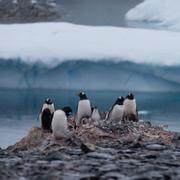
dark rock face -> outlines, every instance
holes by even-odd
[[[56,1],[54,0],[0,0],[0,21],[3,22],[30,22],[39,21],[54,20],[59,17],[60,17],[60,13],[57,11],[56,6]]]
[[[0,179],[30,179],[36,180],[41,179],[45,179],[49,180],[54,179],[76,180],[97,179],[108,180],[106,179],[119,180],[141,180],[139,179],[147,180],[180,179],[180,140],[175,140],[176,134],[171,132],[165,131],[162,128],[150,126],[146,123],[136,123],[132,122],[127,124],[119,125],[121,127],[113,126],[106,126],[105,130],[101,127],[86,124],[78,129],[69,131],[69,137],[59,140],[54,140],[51,133],[46,132],[38,128],[32,128],[27,136],[19,142],[5,150],[0,149]]]

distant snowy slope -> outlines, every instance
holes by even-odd
[[[126,14],[126,19],[129,20],[136,21],[140,21],[155,22],[159,23],[159,25],[167,27],[172,29],[179,30],[180,30],[180,0],[144,0],[144,2],[143,2],[132,9]]]
[[[81,59],[98,61],[100,59],[114,60],[119,61],[126,60],[139,63],[150,63],[166,65],[173,65],[180,64],[180,33],[172,32],[126,28],[104,27],[96,27],[76,25],[65,23],[38,23],[34,24],[3,25],[0,25],[0,58],[8,59],[9,58],[13,59],[18,58],[24,61],[31,63],[39,60],[53,65],[66,60],[74,60]]]

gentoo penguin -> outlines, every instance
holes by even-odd
[[[68,123],[67,118],[70,114],[72,111],[73,110],[69,107],[63,107],[62,109],[58,110],[55,111],[53,116],[52,123],[52,127],[53,137],[54,135],[55,139],[59,139],[66,136],[67,131],[68,127]]]
[[[121,122],[123,119],[123,107],[124,97],[120,96],[122,97],[118,97],[116,101],[112,107],[108,114],[107,119],[109,121]]]
[[[91,109],[90,100],[89,100],[84,92],[80,92],[78,95],[80,99],[78,103],[78,105],[75,119],[77,127],[78,126],[81,124],[81,120],[84,118],[90,118],[91,116]]]
[[[129,93],[126,97],[124,101],[124,115],[123,119],[126,120],[138,121],[138,114],[137,110],[136,101],[133,94],[131,93]]]
[[[101,116],[99,111],[97,107],[92,107],[91,110],[92,111],[91,118],[93,121],[98,122],[101,120]]]
[[[39,116],[41,124],[41,128],[45,130],[51,130],[51,125],[53,114],[55,110],[53,101],[49,98],[47,98],[44,103],[40,113]]]

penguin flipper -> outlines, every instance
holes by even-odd
[[[109,120],[110,117],[113,109],[114,108],[114,104],[109,110],[109,112],[107,114],[106,120]]]
[[[40,116],[42,113],[42,106],[37,116],[37,122],[39,120]]]

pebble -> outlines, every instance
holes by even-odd
[[[52,151],[52,152],[47,153],[46,158],[48,161],[59,160],[64,160],[64,156],[61,154],[63,153],[57,152]]]
[[[167,149],[167,147],[163,145],[157,144],[148,144],[150,145],[146,145],[145,148],[149,150],[159,151]]]
[[[116,139],[101,137],[101,141],[93,145],[93,140],[88,140],[88,138],[93,136],[94,131],[91,131],[88,137],[84,135],[88,131],[87,129],[79,136],[77,131],[67,139],[60,141],[54,144],[47,142],[37,148],[31,148],[28,150],[22,150],[21,143],[15,150],[17,151],[5,150],[2,154],[0,148],[0,179],[4,180],[9,179],[19,179],[24,176],[27,180],[32,179],[36,180],[41,179],[49,180],[52,179],[77,180],[87,180],[89,179],[94,180],[98,179],[107,180],[146,180],[163,179],[167,180],[172,179],[180,179],[180,149],[177,148],[178,143],[177,141],[170,146],[161,145],[162,141],[161,142],[156,139],[149,142],[144,139],[138,140],[139,144],[137,149],[132,147],[136,138],[131,132],[130,134],[132,143],[122,144],[117,141],[122,137],[126,137],[126,131],[122,128],[120,133]],[[99,133],[104,135],[104,131],[100,129]],[[111,135],[114,137],[114,131]],[[144,146],[145,142],[150,143],[145,145]],[[94,140],[98,140],[98,138]]]
[[[94,145],[89,143],[82,143],[81,146],[81,150],[86,153],[92,152],[96,150],[94,149],[96,149]]]
[[[111,159],[111,160],[115,158],[111,155],[106,153],[98,153],[94,152],[92,153],[88,153],[87,156],[90,157],[100,159]]]
[[[70,155],[82,155],[84,153],[80,150],[82,149],[69,149],[71,150],[67,150],[66,153]]]
[[[99,171],[104,172],[106,172],[118,170],[118,167],[116,165],[112,164],[106,164],[99,168]]]
[[[128,180],[130,179],[126,176],[118,172],[109,172],[105,174],[104,177],[106,179],[110,179],[111,178],[121,180]]]

